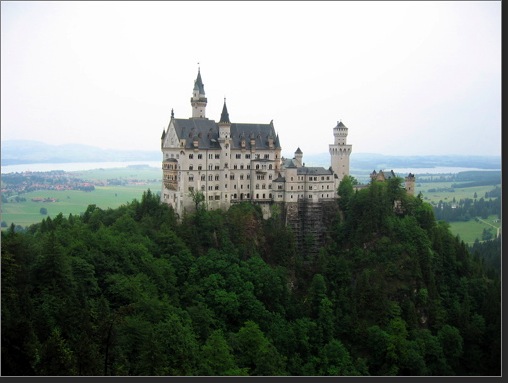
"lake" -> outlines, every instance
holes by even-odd
[[[161,161],[125,161],[123,162],[87,162],[65,163],[46,163],[24,164],[1,166],[1,170],[2,174],[31,171],[32,172],[46,172],[54,170],[62,170],[67,172],[97,169],[120,168],[131,166],[144,165],[161,169]]]

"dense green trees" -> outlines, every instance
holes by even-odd
[[[275,207],[273,217],[263,221],[259,207],[244,202],[225,212],[208,210],[203,206],[178,220],[173,211],[150,192],[120,208],[103,210],[91,204],[82,216],[48,218],[20,233],[13,227],[2,233],[2,375],[222,375],[499,375],[501,350],[500,277],[491,267],[494,251],[479,244],[471,251],[450,233],[446,224],[436,222],[431,207],[419,198],[406,195],[398,178],[354,192],[354,179],[347,178],[339,190],[341,214],[333,221],[317,258],[309,261],[298,251],[291,229],[284,225]]]

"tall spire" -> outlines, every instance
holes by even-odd
[[[224,102],[223,109],[221,114],[220,123],[226,123],[230,124],[229,116],[226,105],[226,100],[224,97]]]
[[[200,68],[198,68],[198,74],[196,79],[194,82],[193,94],[191,98],[192,114],[192,118],[206,118],[206,110],[207,100],[205,96],[204,86],[202,80],[200,72]]]
[[[204,86],[204,84],[203,84],[200,72],[200,68],[198,66],[198,73],[197,77],[195,81],[194,90],[200,92],[197,94],[201,95],[205,95]]]

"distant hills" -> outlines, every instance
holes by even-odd
[[[32,163],[64,163],[87,162],[113,162],[146,160],[147,161],[156,161],[161,159],[161,153],[156,151],[109,150],[98,148],[93,146],[77,144],[57,145],[49,145],[43,142],[26,140],[8,140],[1,143],[1,162],[3,166]]]
[[[1,162],[2,166],[33,163],[61,163],[94,162],[150,161],[157,161],[161,159],[161,151],[107,150],[87,145],[76,144],[58,145],[49,145],[43,142],[26,140],[7,140],[1,142]],[[398,168],[414,168],[415,172],[419,168],[444,167],[462,167],[488,169],[501,169],[501,156],[472,156],[461,155],[437,156],[433,155],[425,156],[397,156],[369,153],[358,153],[352,152],[350,165],[351,171],[359,171],[386,170]],[[317,154],[308,154],[303,157],[307,166],[322,166],[326,168],[330,167],[330,158],[328,152]]]

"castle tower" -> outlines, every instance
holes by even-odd
[[[206,118],[206,111],[207,99],[205,96],[204,86],[201,77],[200,73],[200,69],[198,69],[198,74],[196,79],[194,83],[193,96],[191,97],[192,113],[192,118]]]
[[[229,141],[230,137],[230,133],[231,123],[229,119],[229,114],[227,110],[226,104],[226,100],[224,98],[224,103],[222,112],[220,120],[218,124],[219,128],[219,141],[222,145],[222,143],[226,143]]]
[[[406,178],[405,176],[405,187],[407,194],[414,196],[415,186],[415,176],[411,173],[410,172]]]
[[[340,181],[345,175],[349,175],[349,169],[350,157],[352,145],[348,144],[347,143],[348,128],[340,121],[338,121],[336,127],[333,128],[334,144],[329,145],[329,150],[331,157],[331,167],[333,171],[337,176],[340,183]]]
[[[299,147],[298,147],[296,151],[295,152],[295,162],[297,163],[297,167],[302,167],[303,165],[303,153]]]

